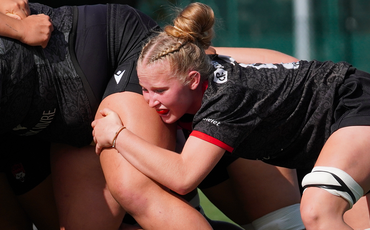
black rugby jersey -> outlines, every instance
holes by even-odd
[[[108,36],[109,58],[110,66],[114,71],[114,77],[112,77],[105,92],[103,98],[110,94],[124,91],[122,90],[129,86],[128,90],[135,92],[142,93],[142,88],[139,84],[138,77],[136,71],[136,66],[137,60],[144,44],[150,36],[151,36],[162,29],[160,28],[153,19],[139,11],[127,5],[112,4],[108,4]],[[131,77],[122,78],[121,82],[117,85],[117,77],[123,76],[129,76]]]
[[[91,124],[95,115],[96,106],[102,98],[92,98],[84,74],[80,71],[74,51],[75,30],[77,22],[77,7],[69,6],[54,8],[35,3],[30,3],[31,14],[48,14],[53,22],[54,30],[46,48],[28,46],[18,41],[0,36],[0,135],[6,135],[9,131],[22,136],[36,135],[45,140],[79,146],[88,145],[92,140],[92,131]],[[159,28],[154,21],[127,5],[107,4],[107,40],[108,54],[102,58],[102,62],[108,62],[110,66],[109,72],[105,78],[112,79],[109,86],[101,85],[106,96],[112,93],[124,91],[126,86],[130,83],[138,83],[136,72],[133,66],[139,54],[143,43],[155,27]],[[117,75],[120,71],[125,73]]]
[[[40,4],[30,4],[31,14],[37,14],[42,13],[50,16],[54,26],[54,30],[46,48],[28,46],[12,39],[1,37],[0,42],[0,75],[2,84],[0,97],[0,130],[1,134],[12,131],[19,135],[28,136],[43,133],[51,124],[60,126],[59,133],[50,132],[46,136],[52,139],[66,136],[63,133],[71,130],[76,131],[76,136],[71,135],[69,140],[72,143],[82,141],[83,134],[79,132],[82,125],[87,127],[87,121],[92,119],[93,115],[87,98],[80,78],[77,74],[71,59],[68,43],[73,20],[73,7],[69,6],[54,9]]]
[[[215,144],[237,156],[249,159],[259,159],[271,164],[294,168],[298,166],[311,165],[316,159],[325,141],[330,136],[330,127],[332,122],[334,98],[337,88],[341,84],[350,65],[346,63],[339,63],[311,61],[300,61],[295,63],[279,64],[254,64],[246,65],[237,63],[229,57],[215,55],[212,61],[214,72],[209,78],[209,85],[204,95],[201,108],[194,117],[194,131],[190,134]]]

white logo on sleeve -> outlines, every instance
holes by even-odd
[[[203,120],[212,124],[218,126],[222,123],[211,118],[204,118],[201,120]]]
[[[279,67],[276,64],[268,63],[264,64],[241,64],[239,65],[245,68],[248,67],[252,67],[257,69],[261,69],[265,68],[270,69],[276,69]],[[287,69],[298,69],[299,67],[299,62],[293,62],[291,63],[281,63],[282,66]]]
[[[119,71],[117,71],[114,75],[115,80],[118,85],[122,77],[125,72],[125,70],[121,71],[120,69]]]
[[[222,69],[216,69],[214,72],[214,76],[213,81],[217,83],[223,83],[227,82],[227,80],[228,74],[226,70]]]

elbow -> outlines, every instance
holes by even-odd
[[[170,189],[180,195],[185,195],[197,188],[197,184],[195,183],[180,182],[171,188]]]
[[[185,195],[194,190],[196,188],[187,188],[183,187],[185,188],[179,188],[174,191],[175,192],[180,195]]]

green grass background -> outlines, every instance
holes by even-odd
[[[219,209],[214,206],[202,192],[198,189],[198,191],[200,198],[200,202],[202,207],[204,211],[207,216],[208,217],[213,220],[218,220],[225,221],[233,223],[235,223],[232,221],[222,213]]]

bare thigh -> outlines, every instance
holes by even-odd
[[[24,194],[16,196],[10,187],[4,174],[0,174],[0,195],[1,193],[0,202],[0,229],[10,229],[25,230],[32,229],[32,222],[37,226],[38,230],[55,230],[59,229],[59,225],[57,211],[54,198],[51,176],[48,177],[33,189]]]
[[[32,224],[25,211],[17,199],[9,185],[7,181],[6,177],[4,173],[0,173],[0,195],[1,193],[0,200],[0,229],[19,230],[32,230]]]
[[[57,210],[54,195],[52,180],[50,174],[46,179],[30,191],[17,197],[19,201],[31,220],[36,226],[38,230],[55,230],[59,229],[59,223]]]
[[[322,166],[338,168],[346,172],[361,186],[365,193],[370,190],[370,127],[366,126],[352,126],[339,129],[331,135],[321,152],[315,166]],[[339,196],[335,196],[320,188],[307,188],[303,194],[301,209],[302,217],[306,226],[311,226],[316,229],[319,227],[333,227],[337,229],[348,229],[348,225],[343,222],[343,214],[348,210],[349,206],[348,202],[343,198]]]
[[[252,221],[249,216],[245,212],[241,204],[237,198],[233,188],[232,182],[229,179],[221,183],[209,188],[205,188],[201,189],[205,196],[221,211],[229,218],[236,223],[240,225],[246,224]]]
[[[370,126],[354,126],[342,128],[331,135],[321,152],[315,166],[325,166],[338,168],[348,173],[363,189],[365,193],[370,190]]]
[[[60,144],[54,144],[52,147],[52,156],[51,160],[52,172],[56,201],[60,219],[61,229],[75,230],[86,229],[93,230],[108,229],[117,230],[121,223],[125,212],[114,199],[107,188],[105,180],[100,164],[99,159],[94,150],[94,146],[86,146],[82,148],[77,148]]]
[[[129,163],[119,154],[113,151],[108,151],[101,154],[101,161],[109,188],[114,197],[127,212],[131,214],[144,229],[211,229],[206,220],[203,216],[186,201],[166,188],[153,181],[140,172]]]
[[[214,203],[231,219],[241,225],[249,223],[271,212],[290,205],[295,204],[300,202],[300,195],[296,172],[295,170],[269,165],[262,162],[244,159],[241,158],[231,164],[228,168],[230,179],[217,186],[204,190],[205,195]]]
[[[370,194],[366,194],[368,195],[362,197],[353,207],[353,208],[347,211],[344,215],[344,221],[355,230],[361,230],[370,228],[370,211],[369,206],[370,198]]]

